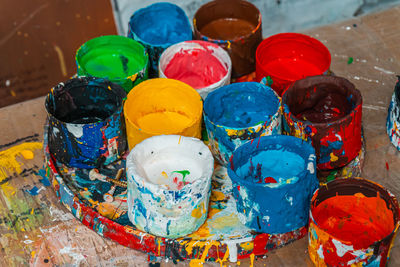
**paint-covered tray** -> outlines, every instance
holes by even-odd
[[[255,233],[240,222],[236,214],[236,203],[232,195],[232,184],[225,167],[216,166],[212,180],[212,189],[208,217],[205,223],[195,232],[182,238],[170,239],[159,237],[137,230],[135,226],[130,223],[127,213],[126,190],[119,186],[114,194],[113,200],[108,202],[104,200],[104,196],[111,188],[111,183],[99,181],[90,181],[89,176],[89,170],[76,168],[69,168],[59,163],[49,152],[47,145],[47,134],[45,134],[44,142],[47,173],[51,180],[58,197],[63,205],[82,223],[102,236],[113,240],[130,248],[148,253],[152,257],[165,257],[177,262],[188,258],[200,262],[211,260],[222,262],[228,260],[234,262],[240,259],[262,255],[273,249],[281,247],[305,236],[307,232],[306,226],[288,233],[272,235],[264,233]],[[110,177],[114,177],[120,168],[125,167],[125,160],[123,159],[100,170],[102,173]]]

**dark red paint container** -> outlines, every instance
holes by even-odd
[[[307,35],[295,33],[280,33],[272,36],[263,40],[257,48],[256,53],[256,80],[259,81],[263,78],[269,76],[272,80],[272,84],[268,84],[281,96],[286,89],[295,81],[309,76],[320,75],[328,72],[331,61],[331,56],[329,50],[318,40]]]

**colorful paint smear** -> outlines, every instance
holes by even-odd
[[[147,53],[144,47],[139,43],[126,37],[113,35],[108,36],[103,36],[92,39],[82,45],[77,51],[76,55],[77,73],[81,76],[88,76],[106,78],[115,83],[119,84],[128,93],[134,86],[147,79],[149,61]]]
[[[312,261],[318,266],[385,266],[387,262],[392,243],[399,226],[399,206],[394,196],[379,185],[367,180],[359,178],[338,179],[328,183],[316,191],[312,199],[310,214],[309,241],[309,254]]]
[[[230,79],[232,64],[229,56],[227,52],[218,46],[212,43],[201,41],[186,41],[174,45],[165,50],[160,58],[159,67],[160,77],[164,77],[179,80],[188,84],[197,90],[204,100],[208,93],[220,87],[230,83]]]
[[[362,98],[360,91],[356,89],[354,85],[344,78],[333,76],[313,76],[297,81],[287,90],[282,99],[284,122],[283,132],[303,139],[311,141],[316,151],[318,167],[319,170],[330,170],[340,168],[348,164],[358,156],[361,150],[362,143],[361,134]]]
[[[318,186],[318,181],[316,177],[316,162],[315,151],[311,145],[299,138],[281,135],[261,136],[258,141],[246,143],[234,151],[228,166],[228,174],[233,183],[233,195],[237,202],[237,210],[240,220],[248,227],[258,232],[273,234],[282,234],[305,226],[308,221],[308,206],[313,192]]]
[[[201,120],[203,105],[201,97],[193,88],[186,84],[177,80],[161,78],[148,80],[135,87],[128,95],[128,99],[125,101],[124,110],[129,148],[131,149],[138,143],[145,139],[154,135],[167,134],[177,134],[185,136],[201,138]]]
[[[395,86],[395,89],[392,96],[388,111],[386,126],[388,135],[391,142],[399,151],[400,149],[400,133],[399,129],[400,119],[400,105],[399,107],[400,99],[400,76],[398,76],[398,80]]]
[[[320,75],[328,71],[331,63],[331,56],[329,50],[318,40],[306,35],[297,33],[281,33],[269,37],[262,41],[257,48],[256,55],[256,80],[259,81],[266,76],[270,76],[273,81],[272,88],[281,96],[288,87],[295,81],[309,76]]]
[[[211,1],[203,5],[198,9],[193,18],[194,34],[195,39],[207,41],[215,43],[224,48],[229,54],[232,60],[232,75],[234,79],[248,74],[255,70],[255,59],[254,57],[257,47],[262,40],[261,14],[257,7],[247,1],[239,0],[219,0],[217,1]]]
[[[259,83],[251,82],[244,82],[242,83],[237,83],[222,87],[210,93],[207,97],[204,103],[204,119],[209,141],[209,146],[215,158],[223,165],[227,165],[230,157],[235,149],[249,140],[253,140],[261,136],[281,133],[281,123],[280,100],[271,88]]]
[[[129,22],[128,37],[138,41],[144,45],[149,54],[150,62],[150,66],[149,73],[152,78],[157,77],[158,62],[162,52],[168,47],[176,43],[192,39],[192,32],[189,20],[184,11],[178,6],[171,3],[163,2],[153,4],[138,10],[132,15]]]
[[[140,230],[159,236],[174,238],[185,236],[197,230],[207,217],[209,198],[211,187],[211,177],[213,172],[214,162],[211,152],[199,139],[175,135],[164,135],[148,138],[134,147],[127,158],[128,198],[128,213],[130,221]],[[172,174],[166,178],[164,173]]]
[[[54,87],[48,95],[45,102],[49,123],[48,132],[49,140],[49,148],[51,152],[59,161],[72,167],[88,168],[92,168],[96,166],[106,165],[113,161],[117,160],[126,150],[126,146],[125,125],[122,112],[123,99],[126,95],[124,91],[120,86],[103,79],[91,77],[82,77],[69,80]]]

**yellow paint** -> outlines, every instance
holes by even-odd
[[[60,47],[56,45],[54,45],[54,49],[56,52],[60,63],[60,67],[62,75],[65,77],[67,76],[67,70],[65,61],[63,53]]]
[[[241,264],[241,262],[239,261],[236,263],[239,267]]]
[[[132,82],[136,81],[136,80],[138,73],[136,73],[132,75],[127,77],[128,80],[129,78]]]
[[[213,246],[219,247],[220,243],[220,242],[214,240],[206,241],[196,241],[192,240],[185,244],[185,248],[189,255],[191,255],[193,250],[193,247],[197,247],[201,250],[203,247],[204,249],[200,258],[198,259],[192,259],[189,264],[190,267],[199,267],[203,266],[204,263],[208,253],[209,249]],[[228,256],[229,256],[229,254],[227,255],[225,254],[224,258]]]
[[[30,214],[33,215],[34,213],[34,208],[32,208]]]
[[[254,243],[252,242],[246,242],[239,245],[245,250],[248,251],[252,251],[254,247]]]
[[[201,218],[204,213],[206,213],[206,211],[204,203],[203,202],[199,205],[192,211],[191,216],[197,218]]]
[[[220,201],[225,199],[226,198],[225,194],[219,191],[217,191],[213,190],[210,197],[210,201]]]
[[[31,251],[31,257],[34,258],[36,253],[36,251]]]
[[[222,267],[224,262],[227,262],[227,260],[229,256],[229,249],[227,245],[226,251],[223,258],[221,259],[218,258],[216,261],[218,264],[218,262],[220,263],[220,267]]]
[[[129,148],[131,149],[138,143],[145,139],[155,135],[166,134],[173,134],[201,138],[201,124],[203,104],[200,96],[196,90],[184,83],[176,80],[163,78],[150,79],[143,82],[136,86],[130,91],[124,104],[124,111]]]
[[[167,179],[168,177],[167,173],[164,171],[162,171],[161,174],[163,177]]]
[[[330,157],[332,162],[334,162],[338,160],[338,157],[337,156],[332,153],[334,152],[330,153]]]
[[[254,263],[255,254],[253,252],[250,256],[250,267],[253,267]]]
[[[21,156],[26,159],[32,159],[34,155],[33,152],[38,149],[42,149],[42,143],[36,142],[29,142],[27,143],[23,143],[12,147],[6,150],[0,152],[0,182],[7,178],[11,174],[16,173],[18,174],[22,172],[21,166],[24,164],[17,160]]]

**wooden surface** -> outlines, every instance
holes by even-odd
[[[15,1],[11,0],[1,0],[0,7],[2,14],[0,18],[0,57],[2,62],[0,66],[0,107],[45,95],[49,89],[59,82],[64,81],[76,73],[75,52],[84,42],[100,35],[116,34],[116,30],[110,0],[69,1],[65,0],[38,0],[34,1],[26,0]]]
[[[28,141],[42,141],[42,128],[45,120],[44,99],[40,98],[0,109],[0,150],[4,152],[0,157],[0,170],[6,172],[0,183],[0,266],[16,266],[32,264],[39,266],[63,265],[92,266],[142,266],[147,264],[147,255],[129,249],[103,238],[79,223],[59,203],[52,188],[44,186],[40,181],[41,177],[33,173],[41,168],[43,161],[43,153],[36,149],[32,160],[17,155],[17,159],[22,165],[21,171],[14,171],[4,164],[4,157],[19,145]],[[362,176],[382,184],[400,199],[400,153],[390,144],[385,127],[387,108],[397,80],[395,74],[400,72],[400,19],[400,6],[377,14],[373,14],[350,21],[311,30],[305,33],[320,39],[332,53],[332,69],[336,75],[345,77],[352,81],[362,93],[364,101],[363,110],[363,124],[367,147],[366,158]],[[303,238],[283,248],[269,253],[266,257],[255,260],[254,266],[312,266],[307,254],[307,239]],[[400,266],[400,241],[397,237],[392,250],[389,266]],[[34,185],[40,190],[36,196],[32,196],[29,192]],[[242,260],[240,266],[250,265],[250,260]],[[189,262],[181,262],[176,266],[186,266]],[[220,266],[216,263],[207,263],[206,266]],[[170,261],[161,265],[174,265]],[[348,64],[349,57],[353,58],[353,62]],[[228,266],[236,266],[232,262]]]

